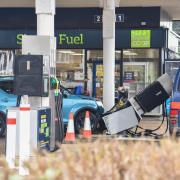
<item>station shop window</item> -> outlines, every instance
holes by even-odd
[[[0,75],[3,76],[9,76],[13,75],[13,69],[14,57],[14,53],[16,53],[12,50],[0,50]]]
[[[166,50],[165,53],[167,54],[167,58],[168,60],[172,59],[170,60],[174,60],[178,59],[179,61],[180,57],[180,52],[178,53],[174,52],[170,50]]]
[[[80,49],[59,49],[57,50],[56,63],[56,70],[57,74],[56,74],[58,78],[65,87],[70,89],[72,90],[77,86],[81,86],[83,90],[84,86],[84,50]]]
[[[155,80],[156,80],[159,75],[159,68],[160,62],[159,53],[159,49],[125,49],[127,50],[123,50],[123,85],[129,89],[129,97],[133,96],[143,89]]]

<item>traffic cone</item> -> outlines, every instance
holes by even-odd
[[[74,126],[73,114],[74,113],[70,112],[69,117],[68,126],[65,139],[65,142],[74,142],[75,141],[75,137]]]
[[[89,111],[86,111],[86,113],[84,125],[83,137],[86,138],[91,138],[92,136],[91,128],[90,119],[90,115]]]

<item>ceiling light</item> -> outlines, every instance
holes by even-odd
[[[131,51],[127,50],[123,50],[123,53],[129,53]]]
[[[72,53],[71,55],[83,56],[85,54],[77,53]]]
[[[139,54],[132,52],[127,52],[129,53],[124,53],[124,55],[129,56],[135,56]]]
[[[115,53],[121,53],[121,51],[115,51]]]
[[[72,54],[75,52],[68,50],[58,50],[58,54],[59,53]]]

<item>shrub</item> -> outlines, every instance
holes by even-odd
[[[180,142],[169,140],[165,140],[160,143],[154,142],[144,142],[140,141],[136,142],[111,140],[113,141],[97,141],[93,143],[80,143],[68,145],[69,144],[62,145],[62,148],[58,151],[54,153],[47,153],[43,152],[39,154],[36,159],[34,159],[27,163],[27,165],[30,171],[30,175],[23,179],[36,180],[40,179],[45,180],[59,180],[63,179],[74,180],[87,180],[102,180],[112,180],[110,179],[118,180],[122,179],[129,180],[180,180]],[[0,162],[0,166],[3,166],[3,171],[1,171],[1,177],[12,177],[10,178],[16,177],[13,173],[8,171],[7,165]]]

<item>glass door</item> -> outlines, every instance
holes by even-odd
[[[123,85],[127,87],[129,91],[128,98],[132,97],[133,96],[142,90],[151,83],[158,78],[159,74],[160,74],[159,69],[160,60],[159,57],[159,49],[131,49],[127,50],[123,50]]]
[[[100,99],[102,99],[103,93],[103,51],[101,50],[89,50],[87,54],[88,54],[87,71],[87,75],[88,79],[87,88],[90,92],[90,96],[91,95]],[[115,51],[116,64],[115,65],[115,88],[116,92],[117,90],[120,85],[120,68],[120,64],[122,64],[120,60],[121,55],[121,51]]]
[[[97,98],[102,99],[103,95],[103,63],[101,59],[101,61],[97,60],[99,61],[94,61],[92,64],[92,68],[93,72],[92,77],[93,77],[92,84],[93,82],[92,87],[92,96]],[[117,90],[120,85],[120,62],[118,61],[116,61],[115,68],[115,86],[116,92]]]
[[[102,62],[99,64],[94,63],[96,64],[94,64],[93,75],[93,97],[98,97],[96,98],[102,99],[103,93],[103,66]]]
[[[129,93],[128,96],[129,98],[133,96],[139,92],[140,91],[144,89],[148,84],[147,76],[148,70],[146,63],[140,62],[135,62],[137,63],[131,62],[125,62],[124,65],[124,72],[123,85],[129,89],[128,92]]]

